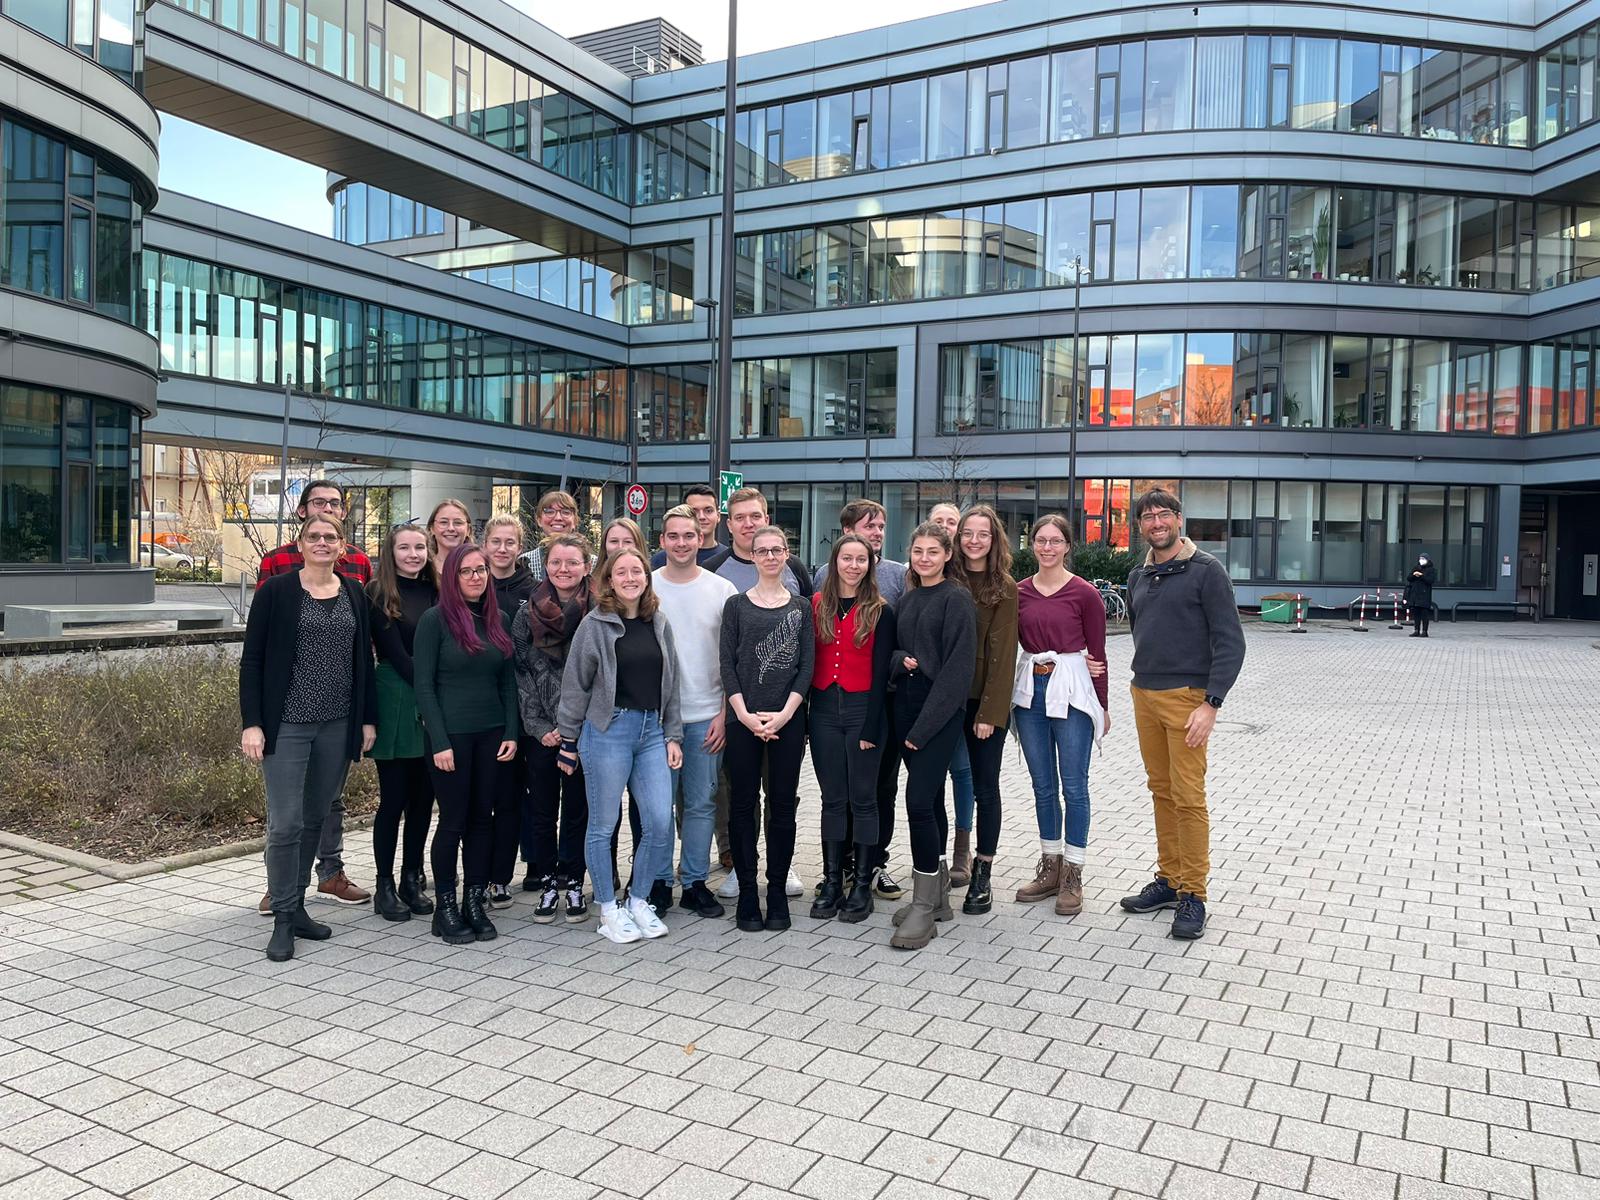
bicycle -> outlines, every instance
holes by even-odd
[[[1108,621],[1126,622],[1129,618],[1127,603],[1122,593],[1122,587],[1112,581],[1097,579],[1092,582],[1101,595],[1105,608]]]

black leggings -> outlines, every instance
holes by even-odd
[[[1000,775],[1007,730],[1004,726],[997,726],[987,739],[979,739],[973,731],[979,700],[969,700],[963,729],[972,773],[977,828],[976,853],[986,858],[993,858],[996,853],[1001,825]]]
[[[757,891],[757,811],[765,766],[767,787],[766,870],[769,888],[783,889],[792,863],[796,832],[797,791],[805,747],[806,714],[802,705],[772,741],[760,740],[735,718],[728,723],[724,760],[730,783],[729,836],[741,893]]]
[[[898,692],[888,690],[884,697],[884,743],[881,748],[876,786],[878,816],[877,861],[870,866],[886,866],[889,859],[889,845],[893,837],[898,795],[899,777],[904,750],[901,737],[896,734],[895,706]],[[864,843],[866,839],[851,839]]]
[[[490,881],[493,814],[498,796],[513,789],[513,765],[495,760],[503,736],[501,730],[451,736],[456,768],[448,773],[429,765],[439,809],[438,825],[431,848],[431,862],[437,888],[447,893],[457,887],[457,857],[461,857],[465,886],[486,886]]]
[[[883,733],[868,731],[879,744],[870,751],[860,750],[860,742],[865,735],[862,727],[869,700],[867,693],[847,693],[836,685],[811,693],[810,716],[811,760],[822,795],[821,835],[824,842],[842,842],[852,840],[859,843],[876,845],[880,829],[876,792]]]
[[[908,772],[906,791],[907,822],[914,870],[926,874],[936,872],[947,848],[949,837],[949,816],[945,795],[949,766],[962,733],[965,711],[959,710],[917,750],[908,749],[903,743],[921,711],[919,706],[902,693],[897,706],[897,734]]]
[[[519,753],[508,766],[506,786],[496,790],[492,797],[491,831],[490,882],[508,886],[514,875],[527,803],[528,776],[522,744],[531,739],[519,739]]]
[[[426,757],[375,760],[380,790],[379,806],[374,819],[373,840],[375,866],[378,876],[393,876],[394,860],[403,816],[404,834],[402,871],[421,870],[431,821],[434,795]]]
[[[1412,610],[1412,615],[1414,631],[1423,634],[1427,634],[1431,619],[1432,607],[1419,607]]]

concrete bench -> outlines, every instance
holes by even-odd
[[[230,606],[160,602],[139,604],[110,604],[8,605],[4,607],[5,633],[8,639],[54,638],[63,636],[66,629],[73,626],[141,624],[155,622],[176,622],[178,630],[199,629],[226,629],[235,626],[235,612]]]

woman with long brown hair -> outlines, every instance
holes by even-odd
[[[444,559],[457,547],[472,542],[472,517],[463,501],[447,497],[433,508],[425,525],[427,533],[429,550],[435,577],[443,584]]]
[[[971,772],[977,831],[976,855],[967,863],[974,812],[962,813],[957,805],[954,861],[951,866],[952,881],[970,871],[963,911],[968,914],[984,914],[992,909],[991,872],[1000,834],[1001,816],[1000,774],[1006,732],[1010,717],[1017,643],[1018,589],[1010,574],[1012,555],[1003,521],[991,506],[978,503],[960,517],[956,535],[957,551],[950,573],[970,591],[977,611],[975,667],[967,701],[964,737]]]
[[[838,916],[849,923],[862,920],[873,911],[872,872],[867,868],[880,833],[876,790],[878,770],[885,741],[884,703],[895,636],[894,614],[877,588],[874,551],[862,536],[850,532],[834,541],[822,586],[812,599],[816,643],[810,695],[811,760],[822,795],[823,882],[809,913],[815,920]],[[848,899],[843,892],[843,865],[852,817],[857,869]]]
[[[434,801],[423,733],[414,690],[414,638],[421,616],[437,603],[438,594],[424,530],[415,524],[400,524],[390,531],[379,556],[375,576],[367,588],[373,642],[377,652],[376,685],[379,736],[370,753],[377,765],[380,799],[373,827],[373,844],[377,878],[373,903],[376,914],[396,922],[431,913],[434,907],[424,890],[423,861]],[[394,863],[403,817],[404,837],[399,884],[395,882]]]

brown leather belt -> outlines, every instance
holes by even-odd
[[[1056,664],[1053,662],[1035,663],[1032,668],[1034,676],[1047,676],[1052,674],[1055,669]]]

